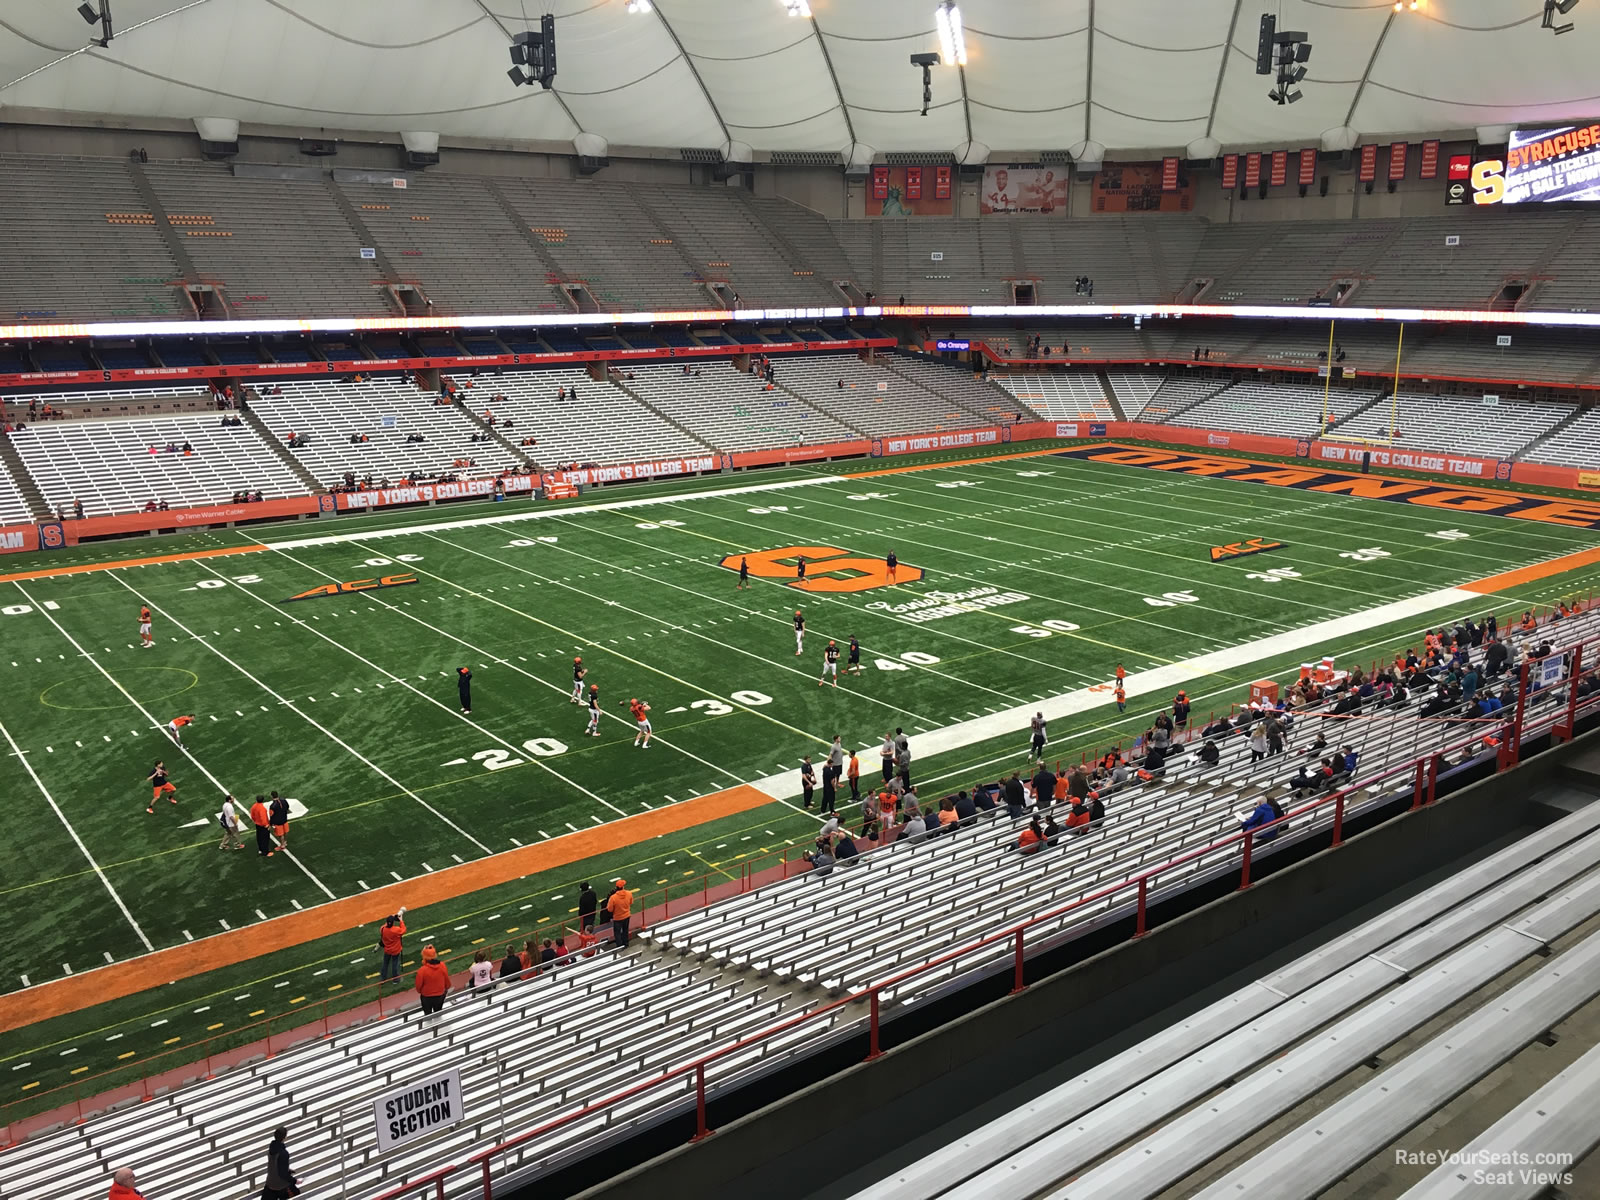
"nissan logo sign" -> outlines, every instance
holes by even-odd
[[[1447,188],[1447,204],[1461,204],[1465,202],[1467,188],[1465,184],[1458,182],[1450,182]]]

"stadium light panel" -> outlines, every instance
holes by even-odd
[[[803,18],[811,18],[813,14],[807,0],[779,0],[780,4],[784,7],[790,17]]]
[[[647,14],[654,10],[650,0],[627,0],[625,11],[630,14]]]
[[[963,25],[959,7],[947,0],[935,9],[935,21],[940,47],[941,60],[945,63],[964,67],[967,62]]]

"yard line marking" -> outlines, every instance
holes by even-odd
[[[400,676],[388,671],[369,659],[327,635],[298,622],[310,632],[364,664],[374,671],[385,674],[427,702],[458,718],[481,734],[501,744],[521,758],[525,753],[523,748],[493,732],[453,707],[422,691]],[[534,758],[530,761],[537,767],[593,800],[621,815],[625,815],[624,811],[582,785],[560,773],[539,758]],[[413,792],[402,787],[407,793],[487,854],[493,853],[490,848]],[[381,599],[379,605],[462,645],[482,653],[478,648]],[[333,581],[336,577],[286,554],[280,556],[306,570]],[[271,603],[252,593],[248,593],[265,605]]]
[[[181,932],[187,942],[195,940],[189,930],[183,929]]]
[[[153,945],[125,904],[94,857],[90,852],[37,774],[4,724],[0,721],[0,732],[23,767],[67,831],[69,835],[146,949],[153,950]]]
[[[393,786],[416,802],[486,853],[490,853],[489,848],[413,791],[401,783],[386,771],[295,705],[290,704],[291,709],[305,721]],[[282,703],[288,703],[284,696],[214,647],[208,645],[207,648],[266,693]],[[167,613],[161,611],[153,602],[146,599],[145,603],[175,625],[181,628],[181,623]],[[301,623],[304,628],[338,647],[339,643]],[[270,602],[251,592],[246,591],[243,593],[270,607]],[[112,576],[123,586],[137,595],[137,591],[118,576]],[[318,886],[332,899],[333,893],[318,881]],[[206,570],[221,579],[220,574],[205,566]],[[291,860],[297,861],[291,853]]]

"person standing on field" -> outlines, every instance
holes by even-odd
[[[176,788],[170,781],[169,773],[162,760],[156,760],[153,768],[146,778],[152,789],[152,798],[147,808],[147,814],[153,814],[154,810],[153,805],[165,794],[173,804],[177,805]]]
[[[287,841],[289,829],[289,805],[287,800],[276,791],[272,791],[268,806],[270,830],[277,839],[280,848],[287,850]]]
[[[380,929],[379,938],[379,948],[383,955],[380,979],[380,984],[392,978],[396,980],[400,978],[403,949],[403,936],[407,930],[404,920],[406,910],[405,906],[400,906],[397,913],[389,915]]]
[[[891,734],[885,732],[883,743],[880,749],[882,778],[886,784],[894,774],[895,748]]]
[[[748,589],[749,584],[749,571],[747,559],[741,555],[739,570],[739,578],[736,590]]]
[[[860,771],[860,765],[856,753],[851,750],[848,763],[847,775],[851,791],[852,801],[859,801],[860,797],[859,777]]]
[[[218,815],[218,820],[223,832],[219,850],[243,850],[243,845],[240,835],[240,823],[233,796],[225,795],[222,808]]]
[[[262,857],[271,857],[274,853],[270,831],[270,814],[264,797],[258,794],[250,810],[250,815],[254,826],[258,855]]]
[[[448,969],[439,959],[436,948],[430,945],[423,948],[423,961],[416,974],[414,987],[419,995],[421,1011],[424,1016],[436,1014],[442,1010],[447,995],[451,988],[451,981]]]
[[[457,676],[458,692],[462,713],[471,714],[471,687],[472,673],[468,667],[459,667]]]
[[[1038,711],[1031,720],[1031,756],[1034,761],[1042,760],[1047,740],[1047,723],[1041,711]]]
[[[809,755],[804,755],[800,771],[800,777],[803,796],[804,807],[808,809],[812,806],[812,798],[815,786],[815,778],[814,769]]]

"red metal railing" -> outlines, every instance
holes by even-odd
[[[1028,932],[1098,901],[1134,889],[1134,939],[1148,934],[1151,894],[1160,877],[1235,845],[1239,846],[1239,890],[1249,889],[1256,844],[1276,840],[1277,832],[1308,813],[1332,806],[1332,847],[1341,847],[1348,797],[1388,780],[1411,776],[1412,810],[1433,804],[1447,756],[1470,748],[1480,752],[1493,742],[1498,772],[1515,765],[1514,751],[1524,734],[1552,733],[1569,737],[1578,713],[1600,713],[1600,693],[1580,701],[1577,693],[1584,645],[1600,646],[1600,638],[1556,652],[1551,658],[1572,654],[1566,704],[1527,721],[1522,707],[1505,719],[1473,720],[1471,736],[1450,743],[1291,810],[1268,824],[1228,835],[1146,871],[1097,890],[1005,930],[987,936],[827,1004],[763,1030],[573,1112],[552,1119],[470,1157],[465,1164],[444,1168],[383,1193],[375,1200],[399,1200],[420,1195],[419,1188],[431,1188],[443,1200],[445,1183],[458,1171],[477,1170],[484,1200],[494,1198],[493,1162],[548,1135],[649,1092],[693,1077],[695,1101],[695,1141],[713,1134],[707,1118],[706,1075],[708,1067],[802,1025],[818,1021],[862,1001],[867,1001],[868,1062],[881,1056],[881,1007],[884,994],[916,978],[1008,942],[1012,945],[1013,993],[1026,989],[1025,964]],[[1524,662],[1519,674],[1524,693],[1538,661]],[[1045,932],[1046,940],[1059,936],[1059,929]]]
[[[1346,788],[1309,802],[1268,825],[1232,835],[1082,897],[1003,932],[993,934],[828,1005],[758,1033],[657,1078],[552,1121],[467,1161],[483,1165],[486,1197],[490,1197],[488,1163],[493,1156],[570,1123],[695,1072],[697,1097],[697,1138],[707,1136],[704,1108],[705,1067],[739,1050],[863,999],[869,1001],[869,1061],[880,1056],[880,992],[915,976],[982,951],[1004,940],[1013,942],[1013,991],[1025,989],[1026,930],[1132,887],[1136,892],[1134,939],[1148,933],[1151,885],[1156,878],[1235,843],[1241,846],[1241,890],[1248,888],[1261,830],[1272,829],[1332,803],[1331,846],[1341,846],[1346,812],[1345,797],[1357,788]],[[1503,720],[1474,720],[1472,736],[1361,780],[1359,790],[1409,772],[1412,776],[1413,809],[1434,803],[1444,755],[1481,744],[1486,728],[1498,732],[1497,770],[1516,766],[1524,734],[1551,732],[1558,738],[1569,738],[1579,714],[1600,710],[1600,694],[1581,701],[1577,693],[1588,646],[1591,660],[1600,661],[1600,635],[1586,642],[1554,652],[1551,658],[1573,657],[1565,685],[1568,701],[1555,712],[1545,711],[1529,726],[1525,721],[1525,705],[1537,660],[1525,661],[1520,668],[1520,700],[1514,716]],[[184,1058],[170,1074],[201,1063],[207,1079],[221,1066],[262,1051],[260,1041],[193,1058],[194,1046],[161,1053],[133,1064],[52,1090],[73,1092],[77,1118],[83,1120],[84,1097],[93,1096],[101,1108],[122,1098],[103,1081],[135,1066],[147,1072],[140,1080],[127,1084],[127,1096],[150,1100],[159,1075],[148,1074],[149,1065],[165,1058]],[[315,1037],[328,1037],[356,1019],[355,1008],[340,1010],[351,1019],[340,1023],[324,999],[321,1019],[306,1023],[303,1008],[231,1032],[230,1042],[241,1032],[257,1028],[265,1032],[265,1053],[269,1056]],[[780,848],[743,861],[739,875],[722,880],[730,895],[746,893],[759,873],[755,864],[775,859],[784,879],[789,875],[790,856],[806,849],[801,845]],[[466,1163],[436,1171],[384,1196],[416,1195],[415,1188],[437,1182],[441,1198],[444,1180]],[[410,988],[390,992],[386,998],[381,984],[365,986],[374,993],[381,1016],[385,1005],[408,1008],[413,1002]],[[273,1047],[274,1029],[287,1016],[295,1022],[282,1036],[291,1040],[286,1046]],[[710,874],[701,878],[701,889],[691,909],[711,902]],[[21,1122],[7,1126],[5,1144],[14,1144],[23,1132]],[[662,889],[664,916],[670,915],[671,887]],[[38,1095],[25,1102],[36,1105]],[[451,961],[464,961],[466,953]],[[566,957],[577,957],[574,949]]]

